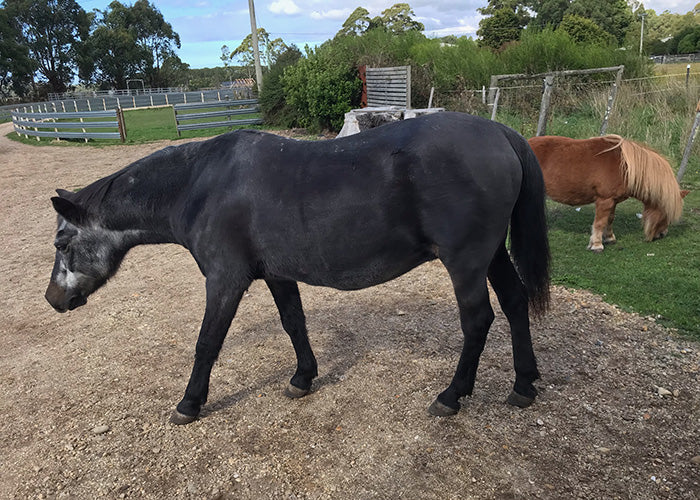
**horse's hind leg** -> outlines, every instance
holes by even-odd
[[[272,294],[278,309],[283,327],[290,337],[297,357],[297,369],[285,391],[285,395],[292,398],[300,398],[309,392],[313,378],[317,376],[317,363],[308,339],[305,317],[303,312],[302,305],[297,283],[293,281],[271,280],[265,280]]]
[[[603,234],[608,224],[610,212],[615,206],[615,201],[610,198],[604,199],[598,198],[595,202],[595,217],[589,242],[588,249],[598,253],[604,251],[603,242]]]
[[[504,242],[499,248],[489,267],[488,277],[497,296],[500,304],[510,324],[514,364],[516,378],[513,390],[506,401],[510,404],[522,407],[529,406],[535,399],[537,392],[532,382],[539,378],[536,360],[533,350],[529,326],[528,303],[527,292],[509,257]]]
[[[467,258],[457,263],[443,260],[452,280],[459,308],[460,319],[464,337],[463,347],[455,374],[448,388],[439,395],[429,408],[431,414],[437,416],[446,416],[456,414],[460,407],[459,398],[471,394],[473,389],[480,356],[483,350],[489,328],[494,318],[494,314],[490,304],[486,282],[486,269],[468,268]],[[464,267],[460,266],[462,262]]]

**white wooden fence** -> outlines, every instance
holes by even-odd
[[[118,109],[95,111],[61,112],[44,112],[30,108],[25,108],[21,111],[18,109],[11,112],[11,116],[15,132],[19,135],[30,136],[38,138],[45,137],[60,139],[84,139],[86,142],[91,139],[117,139],[125,142],[126,136],[122,111]]]

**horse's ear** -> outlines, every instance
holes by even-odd
[[[688,190],[681,190],[680,192],[681,198],[685,198],[687,194],[689,194],[690,191]]]
[[[64,189],[56,189],[56,193],[57,193],[59,197],[67,199],[72,199],[75,193]]]
[[[62,197],[52,197],[51,200],[57,213],[71,223],[78,226],[83,225],[88,219],[88,212],[82,207]]]

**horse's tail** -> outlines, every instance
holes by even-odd
[[[683,202],[679,186],[669,162],[661,154],[646,146],[628,139],[622,139],[620,144],[621,154],[621,162],[629,193],[635,198],[660,208],[666,215],[670,223],[680,220],[683,207]]]
[[[530,307],[536,316],[542,315],[548,308],[550,296],[550,255],[545,208],[545,188],[541,169],[534,153],[525,139],[513,131],[509,131],[508,139],[520,159],[523,176],[519,195],[512,212],[510,237],[511,243],[510,254],[527,291]]]

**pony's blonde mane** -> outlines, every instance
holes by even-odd
[[[644,203],[657,207],[665,213],[669,222],[676,222],[681,218],[683,203],[679,187],[669,162],[660,154],[645,145],[625,139],[618,135],[610,134],[601,138],[614,145],[604,151],[609,151],[619,147],[621,151],[620,167],[627,184],[627,188],[631,196],[638,199]]]

